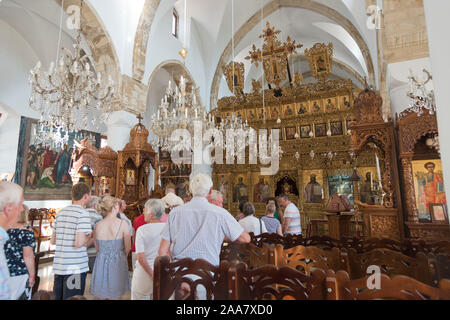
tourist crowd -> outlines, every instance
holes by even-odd
[[[289,199],[288,195],[282,194],[277,198],[267,198],[265,205],[265,215],[260,218],[256,217],[254,204],[242,200],[239,205],[240,214],[235,218],[223,207],[223,196],[218,190],[212,190],[213,183],[210,177],[204,174],[199,174],[190,180],[191,199],[185,202],[175,194],[174,187],[167,187],[163,199],[150,199],[145,203],[143,213],[132,222],[124,212],[128,206],[125,202],[108,194],[101,197],[91,196],[91,187],[83,182],[72,186],[72,204],[60,210],[55,217],[50,243],[55,246],[53,265],[54,282],[52,294],[37,292],[32,299],[43,299],[44,295],[57,300],[80,299],[85,295],[87,278],[90,272],[89,295],[96,299],[120,299],[131,290],[131,300],[151,300],[153,292],[153,274],[154,262],[157,256],[169,256],[172,261],[187,258],[205,260],[215,266],[219,266],[221,246],[225,242],[250,243],[250,233],[257,235],[264,233],[291,234],[301,234],[300,214],[298,209]],[[0,182],[0,300],[30,300],[37,273],[35,266],[35,241],[33,229],[27,224],[28,210],[23,204],[23,189],[11,182]],[[201,287],[197,291],[197,298],[201,299],[206,296]],[[131,269],[127,258],[131,251]],[[181,288],[186,293],[190,290],[187,286]],[[196,276],[192,274],[191,278],[195,281]]]

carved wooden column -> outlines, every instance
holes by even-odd
[[[419,219],[417,210],[416,205],[416,201],[413,180],[412,162],[413,154],[409,154],[402,156],[401,160],[402,174],[402,181],[403,183],[405,204],[407,212],[407,218],[409,222],[418,223]]]

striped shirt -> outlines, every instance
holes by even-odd
[[[200,197],[194,197],[190,202],[172,209],[168,218],[168,222],[164,229],[162,237],[163,239],[171,242],[170,251],[173,259],[177,260],[185,258],[198,259],[203,259],[215,266],[218,266],[220,262],[220,250],[225,237],[232,241],[236,241],[244,230],[229,212],[222,208],[209,203],[206,198]]]
[[[301,228],[300,213],[297,207],[292,203],[290,203],[285,209],[284,215],[284,219],[288,218],[290,221],[289,225],[287,226],[287,230],[285,230],[285,234],[297,234],[295,235],[301,234],[302,231]]]
[[[11,290],[9,282],[10,276],[4,251],[4,246],[9,238],[7,232],[0,226],[0,300],[11,300]]]
[[[86,246],[77,249],[74,247],[75,237],[76,233],[86,233],[87,236],[92,232],[90,215],[84,208],[78,205],[71,205],[60,210],[56,216],[54,224],[54,230],[56,237],[56,246],[53,267],[54,274],[61,275],[66,275],[83,273],[89,271],[88,262],[88,258]]]

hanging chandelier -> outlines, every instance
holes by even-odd
[[[425,69],[423,69],[424,76],[425,76],[423,81],[414,76],[413,72],[410,69],[409,84],[409,90],[407,95],[410,99],[410,108],[420,116],[426,108],[432,116],[436,111],[436,107],[434,91],[432,90],[429,91],[426,87],[426,85],[432,78],[431,74]]]
[[[81,20],[73,52],[65,48],[61,48],[61,57],[59,53],[59,43],[56,62],[51,62],[48,72],[41,70],[41,61],[31,70],[30,81],[32,89],[29,103],[31,108],[39,113],[40,117],[37,138],[37,142],[61,147],[69,141],[69,133],[73,132],[77,133],[86,129],[90,123],[97,130],[101,122],[105,121],[109,113],[113,112],[113,105],[117,100],[114,91],[114,82],[109,74],[106,86],[103,82],[102,74],[98,72],[96,74],[92,71],[89,59],[82,49],[81,44]],[[83,1],[81,1],[80,17],[82,15]],[[60,31],[62,27],[61,22]]]
[[[193,138],[194,134],[194,121],[201,121],[203,129],[209,129],[214,127],[214,119],[207,113],[205,108],[197,99],[198,90],[193,84],[191,91],[187,90],[187,81],[185,77],[181,75],[178,87],[175,83],[174,89],[170,80],[164,97],[161,101],[156,113],[152,116],[150,126],[157,139],[153,139],[153,146],[169,152],[187,150],[191,148],[192,142],[185,139],[181,141],[172,141],[171,137],[174,131],[178,129],[187,129]]]

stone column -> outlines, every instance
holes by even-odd
[[[117,111],[111,114],[107,122],[107,128],[108,146],[112,148],[115,151],[119,151],[123,149],[129,141],[131,128],[138,122],[138,120],[135,115],[125,111],[121,110],[122,111]]]
[[[424,0],[425,15],[427,24],[430,54],[430,58],[432,67],[433,84],[435,89],[435,93],[437,108],[437,118],[440,142],[440,148],[447,202],[448,206],[450,203],[450,145],[447,140],[450,139],[450,127],[447,120],[450,119],[450,91],[448,87],[450,71],[450,61],[449,57],[450,49],[450,43],[448,40],[448,32],[450,29],[450,21],[449,17],[450,7],[450,1],[446,1]]]

